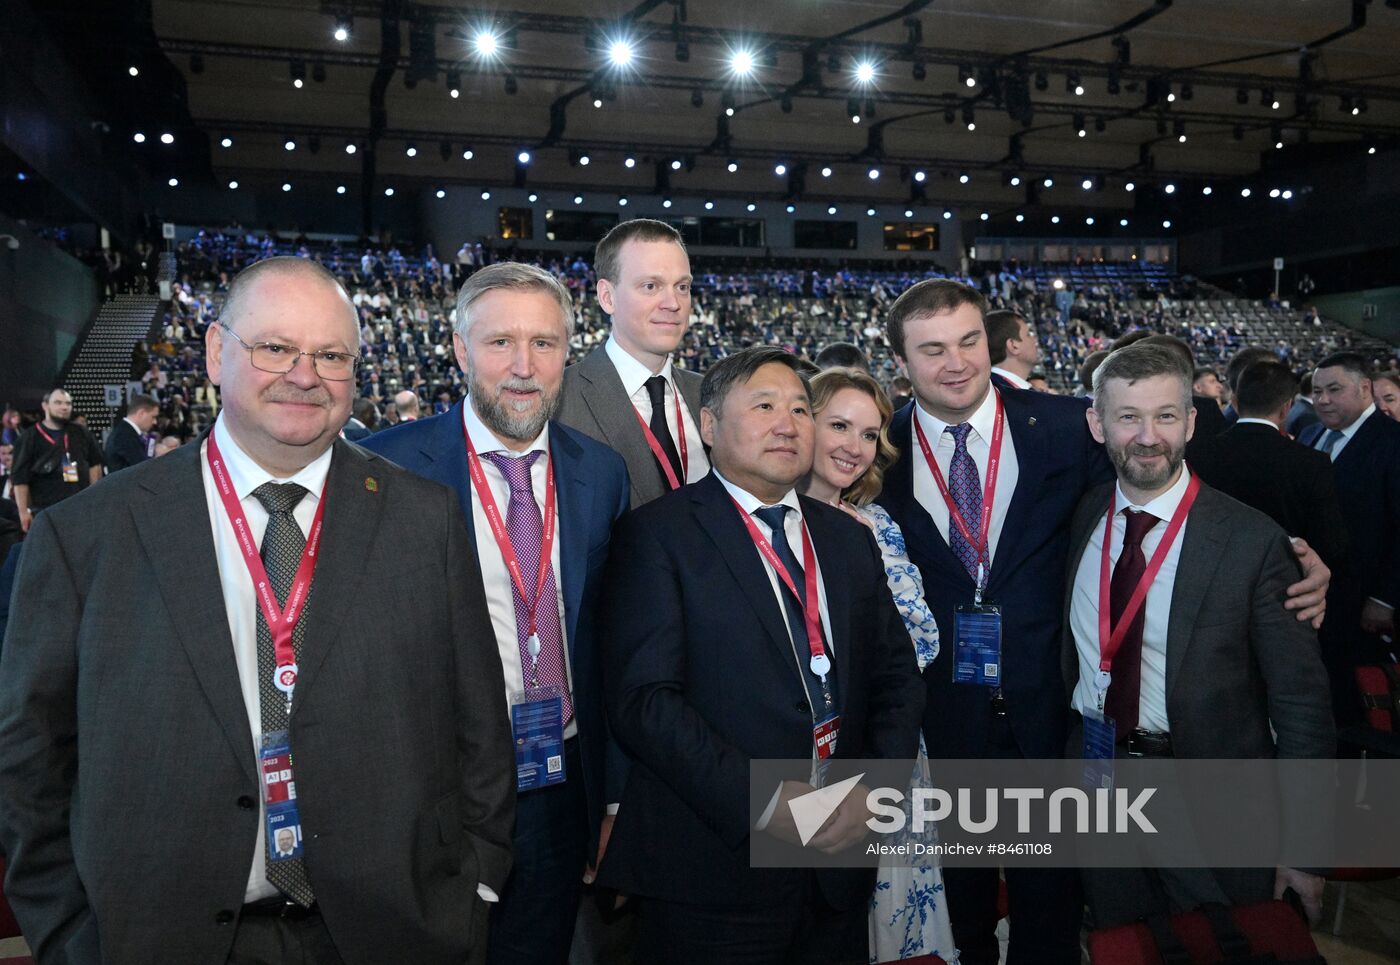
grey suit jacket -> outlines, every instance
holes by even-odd
[[[1328,680],[1321,660],[1316,632],[1284,607],[1286,588],[1299,578],[1299,567],[1286,535],[1270,518],[1203,484],[1188,519],[1172,594],[1167,643],[1167,708],[1175,756],[1186,758],[1331,758],[1336,747]],[[1079,677],[1078,657],[1068,618],[1075,574],[1094,528],[1102,526],[1114,483],[1105,483],[1085,494],[1071,524],[1071,550],[1063,615],[1062,663],[1067,691],[1071,695]],[[1270,734],[1270,722],[1277,731],[1277,741]]]
[[[638,422],[635,409],[605,348],[601,345],[585,358],[565,370],[562,407],[557,417],[559,421],[609,446],[624,457],[631,482],[631,507],[635,508],[662,495],[668,488]],[[675,382],[686,406],[698,426],[699,420],[701,375],[673,367]]]
[[[125,471],[40,514],[27,541],[0,667],[0,845],[10,860],[5,890],[40,963],[225,962],[259,830],[257,761],[231,643],[196,444]],[[347,963],[462,962],[483,939],[473,932],[479,881],[500,893],[509,869],[515,786],[510,734],[500,703],[504,681],[479,574],[455,494],[344,441],[336,441],[327,483],[323,546],[310,595],[291,732],[309,876],[329,930]]]

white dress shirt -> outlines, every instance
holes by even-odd
[[[1343,450],[1362,424],[1376,412],[1376,406],[1373,402],[1363,411],[1359,417],[1346,427],[1335,431],[1341,431],[1342,437],[1333,447],[1330,454],[1331,461],[1335,462]],[[1324,441],[1332,430],[1328,430],[1324,425],[1323,431],[1314,444],[1314,448],[1320,450],[1324,448]]]
[[[1012,434],[1008,426],[1003,431],[1000,467],[992,509],[988,542],[988,559],[994,563],[1000,536],[1019,477],[1018,463]],[[916,500],[928,511],[945,542],[949,543],[950,518],[948,508],[937,486],[915,435],[911,440],[913,467],[913,487]],[[990,447],[996,412],[996,389],[992,387],[983,402],[968,421],[972,428],[967,437],[967,449],[976,466],[985,498]],[[933,451],[935,460],[946,484],[949,478],[950,465],[955,449],[955,442],[951,433],[945,432],[949,425],[925,410],[920,401],[915,408],[915,413]],[[976,521],[965,520],[971,530]]]
[[[1166,700],[1167,641],[1172,597],[1182,548],[1190,522],[1187,517],[1148,591],[1144,605],[1145,615],[1140,676],[1139,727],[1145,730],[1170,732]],[[1072,697],[1072,707],[1081,713],[1098,710],[1093,681],[1098,672],[1100,656],[1099,621],[1100,572],[1104,530],[1101,520],[1097,520],[1075,573],[1070,619],[1081,674]],[[1118,483],[1114,500],[1115,511],[1110,549],[1110,565],[1115,567],[1121,553],[1126,529],[1125,510],[1147,511],[1161,520],[1145,536],[1141,548],[1149,566],[1190,483],[1190,472],[1184,466],[1177,481],[1167,491],[1144,505],[1130,504]]]
[[[1001,367],[997,366],[992,366],[991,372],[1000,376],[1017,388],[1027,390],[1031,390],[1032,388],[1029,382],[1017,374]]]
[[[256,761],[261,751],[261,713],[259,691],[256,630],[258,607],[252,579],[206,458],[207,441],[202,444],[201,467],[220,580],[243,700],[247,711],[253,740],[252,752]],[[332,458],[331,448],[290,478],[277,478],[262,468],[238,446],[220,417],[212,430],[254,542],[260,546],[270,516],[252,492],[267,482],[297,483],[308,491],[293,510],[293,516],[303,533],[308,533],[321,497]],[[279,895],[278,889],[267,881],[264,845],[265,807],[260,799],[258,830],[254,840],[253,861],[245,891],[245,903]]]
[[[1236,422],[1237,425],[1250,424],[1258,424],[1266,426],[1272,429],[1276,432],[1281,432],[1280,427],[1275,423],[1267,419],[1252,417],[1239,417]]]
[[[666,420],[674,441],[679,441],[675,404],[677,396],[671,361],[668,357],[660,372],[653,373],[621,347],[614,337],[610,336],[605,343],[605,349],[617,372],[626,393],[644,422],[650,425],[652,414],[651,400],[645,386],[647,380],[657,375],[665,379]],[[682,398],[680,408],[684,429],[686,450],[684,483],[695,482],[707,475],[710,467],[696,421]]]
[[[512,580],[492,531],[479,494],[472,486],[472,518],[486,598],[503,668],[507,710],[511,696],[525,687],[524,672],[519,647]],[[520,456],[532,451],[543,452],[531,466],[531,484],[536,503],[543,518],[549,451],[549,429],[548,424],[524,452],[511,451],[488,429],[475,412],[468,396],[463,406],[465,428],[478,455],[499,452],[512,456]],[[566,676],[571,695],[573,691],[567,641],[561,577],[558,499],[556,495],[555,533],[551,549],[551,564],[553,568]],[[490,459],[480,458],[481,468],[504,523],[507,516],[510,490],[504,475]],[[565,739],[577,736],[577,722],[572,720],[564,727]],[[530,591],[534,590],[535,573],[522,573]]]

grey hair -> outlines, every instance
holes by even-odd
[[[572,297],[565,286],[552,274],[538,266],[516,262],[500,262],[483,268],[469,277],[459,290],[456,309],[455,332],[465,340],[473,321],[472,307],[478,299],[492,290],[507,289],[521,291],[536,291],[552,296],[559,304],[563,317],[567,337],[571,337],[575,327],[575,315]]]
[[[1179,350],[1171,346],[1141,341],[1109,353],[1093,374],[1094,407],[1102,417],[1106,411],[1105,386],[1110,379],[1124,381],[1131,385],[1141,380],[1164,375],[1177,378],[1182,385],[1183,413],[1193,408],[1193,370]]]

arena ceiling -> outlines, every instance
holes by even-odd
[[[1008,208],[1080,189],[1085,176],[1099,189],[1247,177],[1324,153],[1363,152],[1400,134],[1400,0],[1136,0],[929,0],[902,4],[889,0],[553,0],[484,7],[439,0],[151,0],[158,47],[185,79],[189,115],[207,139],[214,178],[281,178],[289,173],[402,184],[528,184],[542,188],[638,193],[903,201],[922,192],[929,201],[976,200]],[[740,51],[752,56],[752,71],[741,78],[732,69]],[[489,31],[499,49],[485,57],[476,41]],[[630,63],[613,65],[617,44],[629,44]],[[867,84],[856,76],[862,64],[874,71]]]

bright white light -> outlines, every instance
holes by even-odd
[[[1271,109],[1276,110],[1280,109],[1281,105],[1279,99],[1274,99],[1271,104]]]
[[[221,147],[226,149],[232,147],[233,143],[232,139],[228,137],[224,137],[221,141]]]
[[[826,178],[830,178],[833,173],[833,169],[829,166],[824,166],[821,170],[822,177]]]
[[[795,213],[796,210],[795,205],[790,204],[785,207],[786,212],[790,214]]]
[[[875,67],[873,63],[869,61],[861,61],[856,68],[856,77],[857,81],[863,84],[869,84],[875,79]]]
[[[1272,198],[1277,199],[1281,193],[1280,189],[1276,188],[1270,190],[1269,197]]]
[[[386,187],[383,194],[387,197],[391,197],[394,196],[394,188],[390,187]]]
[[[493,57],[499,50],[499,40],[494,32],[487,30],[482,30],[475,33],[474,44],[477,53],[484,57]]]
[[[463,151],[462,156],[464,160],[472,160],[474,157],[474,153],[471,149],[467,149]]]
[[[741,77],[747,76],[753,71],[755,64],[754,57],[751,52],[745,50],[735,51],[731,59],[731,69],[734,74]]]
[[[1060,224],[1060,217],[1057,215],[1053,215],[1050,220],[1052,224]]]
[[[705,210],[713,210],[714,206],[714,201],[706,201],[704,205]]]
[[[1119,220],[1120,227],[1127,227],[1129,223],[1128,219],[1124,218]]]
[[[231,190],[237,190],[239,186],[239,182],[236,180],[230,180],[228,183],[228,188]]]
[[[852,114],[851,119],[852,123],[857,125],[860,123],[861,119],[859,114]]]
[[[482,201],[488,201],[491,197],[491,193],[488,191],[482,191],[480,196]]]
[[[925,182],[927,175],[925,171],[919,170],[914,173],[914,180],[919,183]]]
[[[629,156],[624,159],[624,166],[629,169],[634,168],[636,164],[635,158]]]
[[[1166,99],[1168,103],[1175,102],[1176,96],[1174,92],[1169,92]]]
[[[593,107],[596,109],[601,109],[603,106],[603,101],[599,98],[595,98],[593,101]]]
[[[1052,188],[1054,183],[1053,178],[1047,176],[1043,181],[1043,187],[1049,189],[1047,188]]]
[[[745,207],[747,211],[752,213],[752,212],[756,211],[756,204],[751,202]]]
[[[953,216],[952,210],[946,209],[943,212],[943,220],[950,220]]]
[[[915,215],[912,209],[905,209],[904,214],[904,218],[911,218]]]
[[[588,155],[580,155],[579,162],[580,166],[588,166],[591,162],[591,157]]]
[[[1249,198],[1251,195],[1251,189],[1246,187],[1241,190],[1241,198]]]
[[[874,180],[878,180],[880,176],[880,172],[878,168],[871,168],[868,172],[868,178],[873,181]]]
[[[1056,290],[1063,290],[1065,286],[1063,279],[1057,278],[1052,281],[1052,287]]]
[[[1095,224],[1095,219],[1091,216],[1085,218],[1085,224],[1091,226]]]
[[[302,78],[295,78],[293,81],[294,88],[298,89],[302,89],[304,85],[304,82]]]
[[[628,202],[628,198],[624,197],[620,197],[618,201],[619,206],[623,207],[627,206]]]
[[[1129,192],[1133,192],[1135,189],[1135,183],[1131,181],[1124,184],[1125,191]]]
[[[531,203],[537,202],[539,197],[537,193],[533,192],[527,196],[527,200]]]
[[[344,195],[347,189],[345,185],[338,185],[335,192],[339,195]]]
[[[619,67],[627,66],[633,58],[633,49],[630,43],[623,40],[619,40],[612,43],[609,49],[609,58],[612,64]]]
[[[1078,84],[1074,89],[1074,94],[1077,96],[1081,96],[1085,93],[1085,89],[1082,84]]]
[[[131,66],[128,68],[128,72],[131,77],[135,77],[139,75],[139,69],[135,66]]]
[[[281,187],[283,193],[292,191],[292,186],[290,182],[284,182]]]
[[[456,99],[460,98],[460,90],[454,87],[449,89],[449,94],[451,98]]]
[[[1282,150],[1284,146],[1283,140],[1280,140],[1275,142],[1275,150]]]
[[[168,181],[168,185],[173,188],[178,186],[179,182],[177,178],[171,177]]]
[[[735,114],[735,109],[732,107],[728,107],[724,110],[727,117],[733,117]]]
[[[1287,189],[1282,192],[1281,196],[1283,200],[1291,200],[1293,196],[1293,191]]]
[[[1081,137],[1081,138],[1086,136],[1086,129],[1080,128],[1077,132],[1077,136]]]
[[[1173,223],[1169,220],[1164,220],[1162,223],[1162,227],[1165,229],[1170,229]]]
[[[669,209],[672,205],[672,200],[668,198],[663,200],[662,204],[663,208]]]
[[[443,189],[439,189],[435,192],[435,196],[439,199],[444,199],[446,196],[446,191]]]
[[[682,161],[676,160],[671,161],[671,166],[672,170],[678,171],[682,166]]]
[[[785,176],[787,173],[787,168],[785,164],[780,163],[775,165],[774,172],[776,176]]]
[[[1081,183],[1082,190],[1090,190],[1094,187],[1092,179],[1085,178]]]
[[[346,42],[349,38],[349,31],[343,26],[339,26],[334,30],[333,37],[339,42]]]
[[[1174,183],[1169,183],[1164,186],[1164,192],[1167,194],[1172,194],[1176,192],[1176,187]]]
[[[577,194],[573,199],[573,203],[576,205],[581,205],[583,202],[583,197]]]
[[[975,131],[976,127],[975,122],[969,121],[967,124],[967,130],[970,132]]]
[[[827,210],[828,215],[835,215],[837,212],[837,208],[834,206],[829,206]]]
[[[867,215],[872,217],[876,215],[876,209],[872,207],[867,209]]]
[[[1375,146],[1370,146],[1367,151],[1368,155],[1374,155],[1377,150]]]
[[[1025,218],[1024,214],[1020,214],[1018,213],[1014,219],[1019,223],[1024,222]]]
[[[288,139],[284,144],[284,149],[289,152],[296,150],[296,142],[292,139]]]
[[[969,88],[975,87],[977,82],[974,76],[969,75],[965,80],[965,85]]]
[[[1207,185],[1202,188],[1202,194],[1206,196],[1210,196],[1213,192],[1212,186]]]
[[[732,174],[732,173],[736,173],[739,167],[738,163],[735,161],[730,161],[727,165],[727,171]]]
[[[1178,137],[1178,143],[1185,143],[1187,140],[1187,136],[1185,133],[1181,133]]]
[[[348,155],[354,155],[357,151],[357,145],[352,142],[345,145],[345,153]]]
[[[160,139],[162,143],[168,145],[173,144],[174,140],[173,134],[169,132],[165,132],[160,135]]]
[[[980,215],[980,220],[985,221],[989,220],[989,212],[982,212]]]
[[[133,135],[134,142],[139,144],[145,142],[146,137],[143,132],[135,132]]]
[[[1021,185],[1022,180],[1019,175],[1013,175],[1009,182],[1011,186],[1016,187]]]
[[[970,180],[970,176],[965,173],[959,176],[959,180],[960,184],[968,184]]]
[[[522,165],[528,165],[531,161],[531,154],[527,151],[520,151],[517,156],[517,162]]]

